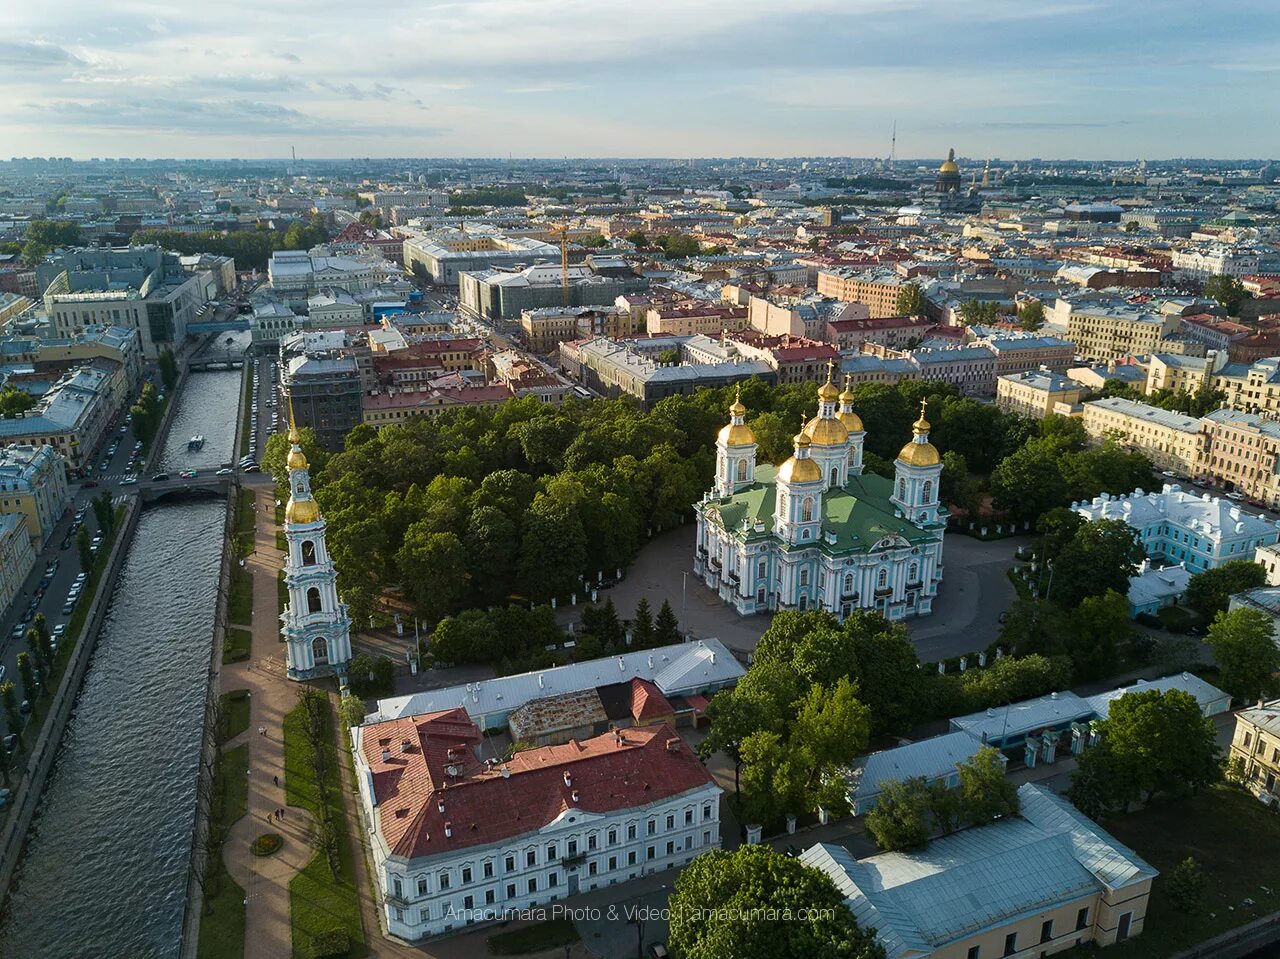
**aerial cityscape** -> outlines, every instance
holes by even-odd
[[[335,3],[177,8],[151,1],[15,0],[0,55],[0,727],[0,957],[19,959],[669,959],[1184,959],[1280,957],[1280,100],[1269,94],[1280,8],[1246,1],[1217,19],[1189,3],[950,4],[807,0],[782,8],[749,2],[388,4],[363,17]]]

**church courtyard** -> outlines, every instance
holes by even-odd
[[[944,573],[931,615],[905,621],[923,662],[955,656],[983,648],[998,635],[1000,613],[1007,610],[1017,596],[1006,572],[1013,567],[1015,550],[1030,540],[1024,537],[985,542],[957,534],[949,534],[943,552]],[[772,614],[741,617],[729,607],[692,572],[696,529],[692,523],[660,534],[643,548],[619,585],[599,592],[601,601],[611,597],[621,618],[630,618],[640,597],[646,598],[655,614],[664,600],[669,601],[683,628],[697,638],[716,637],[735,652],[751,652],[771,622]],[[566,622],[578,616],[562,607],[559,617]]]

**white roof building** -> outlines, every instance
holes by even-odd
[[[971,759],[983,746],[982,742],[967,731],[956,731],[898,747],[872,753],[854,761],[845,776],[849,799],[854,815],[862,815],[873,809],[883,788],[889,783],[918,777],[930,782],[941,781],[952,787],[958,784],[957,766]],[[1001,761],[1008,761],[1001,754]]]
[[[1195,698],[1203,714],[1207,716],[1227,712],[1230,707],[1230,695],[1191,673],[1185,672],[1179,674],[1152,680],[1139,679],[1132,685],[1087,697],[1086,702],[1090,703],[1098,719],[1108,719],[1110,704],[1128,693],[1135,692],[1181,690]]]
[[[482,730],[505,725],[510,712],[534,700],[572,693],[638,678],[652,681],[666,697],[689,696],[712,692],[735,684],[746,671],[718,639],[708,639],[648,649],[541,670],[380,700],[376,711],[365,721],[376,722],[462,707]]]

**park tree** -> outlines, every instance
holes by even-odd
[[[1248,703],[1273,696],[1280,687],[1276,675],[1280,670],[1280,648],[1276,645],[1271,617],[1256,608],[1244,607],[1227,612],[1219,612],[1208,630],[1206,641],[1213,651],[1215,661],[1219,667],[1221,684],[1237,702]]]
[[[649,648],[655,645],[655,631],[652,614],[647,598],[641,597],[637,604],[633,617],[632,628],[632,644],[634,648],[641,649]]]
[[[919,316],[925,314],[925,300],[920,286],[915,283],[907,283],[900,287],[897,298],[896,311],[899,316]]]
[[[997,303],[979,301],[975,299],[970,299],[963,303],[958,311],[961,323],[966,327],[971,326],[995,323],[1000,317],[1000,311]]]
[[[166,347],[159,355],[157,363],[163,384],[166,390],[171,390],[178,378],[179,371],[177,363],[172,350]]]
[[[744,822],[757,823],[771,829],[780,823],[785,815],[803,813],[810,804],[809,784],[811,765],[798,751],[788,749],[782,734],[762,729],[746,737],[740,747],[742,761],[740,814]]]
[[[584,632],[596,638],[605,650],[612,652],[621,649],[625,642],[625,632],[611,598],[608,598],[604,604],[586,606],[583,610],[581,620]]]
[[[9,731],[17,736],[20,745],[22,741],[23,722],[17,698],[16,685],[11,681],[0,682],[0,702],[3,706]]]
[[[1004,763],[999,752],[992,747],[983,745],[970,759],[958,764],[960,806],[964,819],[974,825],[981,825],[999,818],[1014,816],[1018,813],[1019,805],[1016,786],[1006,778]]]
[[[93,563],[93,556],[90,535],[87,527],[81,526],[77,534],[77,549],[81,570],[87,573],[92,569]]]
[[[657,645],[671,645],[681,642],[682,638],[678,622],[668,600],[664,599],[655,622],[655,641]]]
[[[806,754],[814,764],[815,771],[810,780],[810,786],[815,787],[837,768],[845,767],[866,749],[870,733],[870,713],[867,706],[859,700],[857,686],[842,676],[830,689],[814,683],[800,703],[790,730],[789,743]]]
[[[965,812],[963,798],[959,790],[948,785],[945,780],[936,780],[928,784],[928,803],[934,831],[944,835],[951,833],[962,825]]]
[[[1045,320],[1043,304],[1037,299],[1026,304],[1018,313],[1018,324],[1024,330],[1031,332],[1038,330],[1044,325]]]
[[[16,659],[18,669],[22,684],[23,695],[30,705],[34,718],[35,712],[35,704],[39,697],[39,686],[36,676],[36,672],[29,652],[24,651],[18,653]]]
[[[1095,679],[1111,675],[1115,672],[1119,662],[1119,649],[1126,644],[1132,633],[1127,596],[1109,588],[1102,596],[1088,596],[1081,601],[1072,618],[1072,628],[1065,632],[1065,648],[1072,661],[1073,676],[1078,681]]]
[[[902,780],[891,780],[883,784],[875,805],[865,816],[864,825],[868,834],[882,851],[912,850],[926,846],[931,834],[931,795],[925,779],[921,776]]]
[[[1203,287],[1203,293],[1217,301],[1231,316],[1237,316],[1244,301],[1248,299],[1250,295],[1245,289],[1240,278],[1224,275],[1215,275],[1206,280]]]
[[[670,900],[670,947],[683,959],[809,959],[838,956],[842,959],[884,959],[884,951],[872,932],[860,928],[840,892],[828,876],[764,845],[749,845],[732,851],[714,850],[696,858],[677,878]],[[808,921],[788,921],[803,910]]]
[[[358,697],[349,693],[344,693],[341,698],[339,705],[339,716],[344,726],[348,727],[360,725],[363,721],[365,716],[365,707],[363,701]]]
[[[1129,579],[1135,574],[1145,555],[1132,527],[1121,519],[1102,519],[1082,524],[1054,561],[1052,568],[1052,584],[1046,597],[1055,601],[1065,609],[1075,609],[1085,597],[1104,595],[1110,589],[1127,596]]]
[[[734,762],[735,774],[735,796],[741,792],[742,743],[752,734],[764,728],[765,718],[759,702],[751,697],[738,695],[734,689],[726,689],[715,694],[708,705],[707,716],[711,724],[707,737],[698,744],[699,755],[706,759],[716,752],[722,752]]]
[[[1007,656],[989,663],[985,668],[966,672],[961,677],[961,687],[969,709],[977,710],[1006,705],[1013,702],[1068,688],[1070,684],[1071,672],[1070,662],[1064,657],[1046,657],[1039,654],[1015,658]]]
[[[55,656],[51,640],[51,633],[46,619],[43,613],[38,612],[33,619],[31,628],[36,632],[39,651],[37,658],[44,666],[46,672],[52,672]]]
[[[1010,511],[1019,520],[1033,520],[1052,508],[1066,505],[1069,501],[1067,482],[1059,468],[1060,450],[1051,442],[1041,439],[1030,441],[1002,460],[992,473],[989,487],[996,507]]]
[[[1196,914],[1203,904],[1207,883],[1206,877],[1195,857],[1187,857],[1163,878],[1165,894],[1177,911],[1185,915]]]
[[[1261,586],[1266,584],[1266,570],[1261,564],[1250,560],[1232,560],[1217,567],[1197,573],[1190,578],[1184,597],[1185,602],[1207,618],[1212,617],[1227,610],[1230,595]]]
[[[35,397],[25,391],[7,384],[0,392],[0,416],[6,419],[14,419],[32,409],[36,403]]]
[[[406,596],[413,602],[417,610],[428,623],[434,623],[452,611],[464,596],[468,587],[467,557],[464,546],[453,532],[431,532],[428,523],[420,522],[411,526],[405,535],[403,544],[396,557],[396,564]]]
[[[845,620],[844,629],[852,638],[858,670],[860,695],[871,711],[872,730],[877,734],[904,730],[913,722],[922,706],[922,676],[914,646],[901,623],[890,624],[877,612],[857,611]]]
[[[1100,745],[1084,752],[1079,760],[1080,794],[1083,802],[1109,810],[1126,808],[1132,801],[1146,802],[1158,794],[1180,795],[1214,783],[1221,775],[1215,726],[1202,714],[1195,698],[1180,690],[1147,690],[1129,692],[1110,702],[1108,718],[1099,722]]]

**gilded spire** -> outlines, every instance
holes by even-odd
[[[921,405],[920,415],[919,419],[913,423],[913,432],[917,435],[924,435],[928,433],[931,427],[930,423],[926,420],[926,408],[927,400],[922,397],[920,407]]]
[[[287,397],[287,401],[289,420],[289,425],[288,438],[291,443],[297,445],[300,441],[300,434],[296,426],[292,401],[291,392]]]
[[[747,411],[745,406],[741,401],[741,389],[740,384],[736,386],[734,403],[730,406],[729,411],[732,416],[743,416]]]
[[[829,359],[828,364],[826,382],[819,388],[819,398],[823,401],[834,401],[838,396],[838,391],[833,382],[835,363],[834,359]]]
[[[308,469],[308,463],[300,445],[301,436],[296,424],[291,395],[289,395],[288,400],[289,426],[288,437],[291,447],[285,464],[289,470],[304,470]]]

